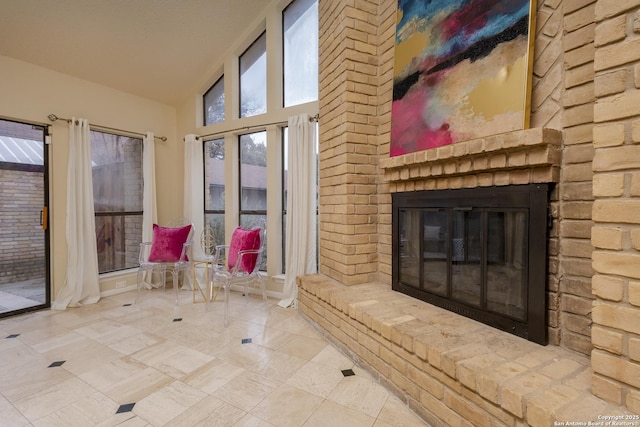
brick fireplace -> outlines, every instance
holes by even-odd
[[[407,277],[411,272],[400,265],[401,256],[399,223],[393,223],[394,259],[393,288],[404,292],[531,340],[541,344],[547,344],[548,321],[554,314],[548,312],[546,301],[555,299],[547,284],[551,281],[546,274],[548,265],[554,262],[546,256],[551,241],[546,239],[548,225],[552,230],[555,220],[549,194],[554,199],[553,191],[548,191],[557,180],[561,159],[561,133],[546,129],[531,129],[464,142],[449,146],[382,160],[385,176],[391,183],[391,191],[394,200],[404,200],[405,206],[412,206],[410,199],[428,196],[443,199],[447,203],[423,201],[422,205],[446,207],[460,215],[460,209],[470,211],[474,203],[479,216],[481,209],[499,208],[508,198],[507,194],[526,188],[539,195],[534,205],[530,205],[529,194],[507,208],[512,210],[519,208],[538,225],[527,223],[526,227],[537,227],[530,240],[538,246],[527,249],[526,254],[543,254],[541,258],[531,258],[532,267],[526,266],[527,275],[521,279],[523,283],[536,282],[533,292],[522,296],[520,304],[528,302],[526,312],[497,315],[494,310],[487,309],[487,295],[481,291],[480,282],[487,284],[486,278],[479,281],[475,302],[451,295],[457,283],[452,283],[453,268],[468,268],[472,263],[455,260],[454,247],[448,248],[444,258],[450,260],[446,267],[429,255],[422,270],[439,266],[449,272],[448,279],[439,280],[448,290],[425,289],[425,283],[439,281],[434,277],[432,281],[423,273],[421,283],[400,277],[404,270]],[[475,263],[479,275],[481,269],[485,271],[490,262],[486,253],[481,265],[479,252]],[[423,224],[423,230],[430,231],[443,224]],[[462,274],[457,277],[458,284],[467,280]],[[422,254],[429,254],[433,248],[423,248]],[[530,311],[528,307],[542,309],[543,313]],[[455,242],[452,235],[449,246],[463,242]],[[545,235],[543,243],[535,239]],[[458,202],[453,202],[451,197],[459,197]],[[529,325],[526,320],[536,320]],[[395,205],[392,212],[398,214]],[[441,217],[447,212],[442,210]]]
[[[389,157],[394,45],[397,0],[366,0],[347,3],[336,0],[320,0],[320,89],[319,275],[301,280],[301,310],[362,361],[379,373],[381,380],[452,425],[461,425],[478,408],[490,413],[491,425],[517,425],[527,418],[529,425],[544,425],[561,414],[614,413],[599,399],[640,413],[640,345],[638,321],[640,302],[640,236],[637,212],[640,194],[640,122],[638,41],[640,0],[537,0],[537,10],[530,129],[456,144],[396,157]],[[393,270],[392,194],[405,192],[498,187],[538,183],[555,184],[549,196],[550,225],[547,250],[546,330],[549,344],[544,348],[497,330],[480,334],[467,319],[391,291]],[[521,365],[512,353],[498,363],[490,354],[496,341],[473,345],[481,334],[501,342],[509,338],[524,341],[531,354]],[[416,306],[445,321],[435,326],[430,319],[418,319]],[[550,384],[544,376],[546,370],[555,374],[571,372],[562,382]],[[490,425],[482,415],[477,425]],[[456,324],[465,324],[470,330],[460,331]],[[510,416],[504,416],[496,407],[504,408]],[[460,335],[476,333],[465,341]]]

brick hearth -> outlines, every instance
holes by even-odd
[[[522,426],[546,427],[562,422],[571,421],[598,422],[601,416],[631,414],[625,408],[610,404],[592,395],[591,388],[592,371],[589,358],[558,346],[541,346],[391,290],[387,284],[375,283],[347,286],[320,275],[307,275],[299,278],[299,311],[364,368],[368,370],[384,385],[390,388],[413,409],[434,426]]]

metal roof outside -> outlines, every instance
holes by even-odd
[[[42,141],[38,141],[0,135],[0,162],[39,165],[44,165],[43,152],[44,154],[43,143]]]

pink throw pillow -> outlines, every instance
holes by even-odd
[[[179,262],[184,244],[187,240],[191,231],[191,225],[175,228],[163,227],[153,223],[153,239],[149,257],[149,262]]]
[[[237,227],[234,231],[231,238],[231,242],[227,259],[229,269],[232,269],[236,265],[238,258],[238,253],[243,250],[254,250],[260,248],[260,229],[247,230]],[[242,257],[241,263],[238,267],[239,271],[243,271],[249,273],[253,272],[257,259],[257,254],[247,254]]]

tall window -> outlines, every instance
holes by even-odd
[[[91,130],[92,158],[92,169],[98,262],[99,272],[103,273],[136,267],[138,263],[139,245],[142,238],[143,189],[142,154],[142,139]]]
[[[260,114],[266,113],[266,31],[239,57],[240,73],[240,117],[248,117]]]
[[[283,42],[284,64],[284,106],[287,107],[318,100],[318,0],[294,0],[288,7],[283,10]]]
[[[224,222],[225,204],[225,182],[224,139],[215,139],[204,143],[204,180],[205,201],[204,205],[205,225],[210,226],[214,233],[216,245],[224,244],[225,236]]]
[[[248,38],[239,39],[223,58],[219,58],[226,84],[219,80],[207,93],[203,104],[205,111],[197,113],[205,116],[204,125],[211,123],[207,115],[211,109],[209,98],[216,99],[216,87],[226,86],[225,101],[227,105],[225,125],[213,125],[212,135],[227,140],[226,158],[223,157],[221,146],[218,158],[212,151],[205,154],[205,215],[207,224],[222,228],[223,214],[227,236],[237,224],[249,229],[267,222],[267,200],[270,210],[268,214],[270,237],[271,274],[279,274],[284,268],[284,261],[287,206],[286,182],[289,177],[286,164],[288,134],[286,129],[278,131],[281,122],[287,117],[304,112],[312,116],[318,112],[318,9],[319,0],[287,0],[270,4],[260,27]],[[225,208],[220,193],[217,208],[214,199],[216,191],[223,191],[222,183],[214,180],[223,178],[222,160],[229,180],[223,184],[234,194],[226,194],[226,201],[234,204]],[[276,160],[282,148],[283,168],[274,161],[267,165],[266,157]],[[233,100],[233,117],[229,117],[229,99]],[[282,251],[282,263],[273,261],[280,255],[276,251]],[[264,271],[267,264],[261,264],[260,269]],[[233,149],[227,145],[233,139]],[[276,243],[282,236],[282,245]],[[239,173],[230,174],[231,169]],[[276,199],[282,198],[282,205]]]
[[[203,96],[204,114],[204,126],[221,122],[223,122],[225,118],[225,111],[224,76],[221,76],[214,84]]]
[[[257,226],[266,226],[267,212],[267,180],[266,147],[266,132],[263,131],[239,136],[240,170],[240,225],[244,228],[253,228]],[[259,269],[266,270],[266,253],[263,259],[263,264]]]

